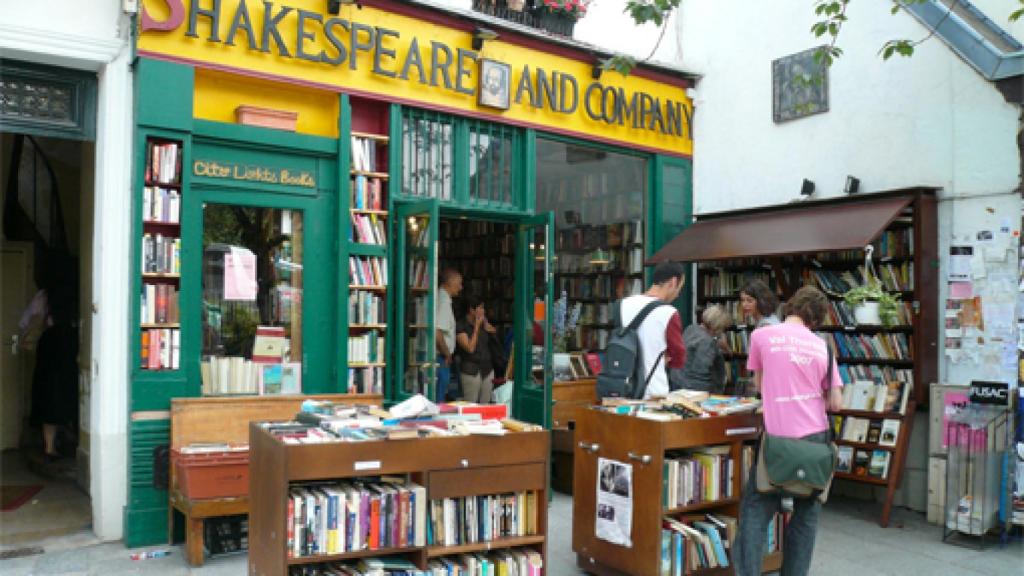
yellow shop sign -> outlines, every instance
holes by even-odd
[[[139,55],[367,96],[559,132],[687,156],[692,152],[692,103],[686,98],[683,83],[673,84],[635,75],[628,77],[606,71],[600,79],[591,79],[592,63],[536,50],[499,39],[487,41],[481,50],[471,50],[472,32],[427,23],[412,17],[367,6],[362,9],[347,4],[336,17],[322,13],[324,0],[288,0],[281,2],[246,0],[144,0],[138,44]],[[429,28],[429,35],[416,33]]]

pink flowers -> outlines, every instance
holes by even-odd
[[[563,13],[576,19],[582,18],[586,14],[587,8],[591,0],[543,0],[544,8],[548,11],[554,13]]]

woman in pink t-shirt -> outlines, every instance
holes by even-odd
[[[815,287],[805,286],[798,290],[783,308],[785,319],[782,323],[757,329],[751,335],[747,368],[755,372],[755,385],[762,393],[765,430],[772,435],[827,442],[829,424],[826,410],[841,408],[841,378],[833,359],[830,382],[825,382],[829,373],[827,343],[811,331],[823,321],[827,313],[828,302],[826,296]],[[752,468],[741,502],[740,523],[733,559],[736,576],[760,575],[766,540],[766,531],[775,514],[781,510],[784,495],[780,494],[762,494],[755,489],[755,472]],[[817,498],[793,498],[793,514],[785,529],[783,537],[783,574],[790,575],[808,574],[813,551],[817,521],[821,504]]]

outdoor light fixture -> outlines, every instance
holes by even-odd
[[[800,193],[802,196],[809,197],[814,193],[815,189],[815,183],[805,178],[802,182]]]
[[[482,49],[485,41],[489,41],[497,39],[500,35],[498,33],[490,29],[481,27],[476,27],[473,34],[472,47],[473,50],[478,51]]]
[[[596,63],[592,66],[591,75],[592,79],[596,80],[600,79],[603,73],[604,69],[601,63]]]
[[[327,0],[327,10],[330,15],[338,15],[340,12],[340,7],[343,5],[350,5],[354,4],[360,9],[362,8],[358,1],[359,0]]]
[[[846,179],[846,182],[844,190],[846,194],[851,195],[857,193],[859,189],[860,180],[858,178],[848,175]]]

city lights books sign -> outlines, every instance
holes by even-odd
[[[390,100],[584,136],[675,155],[692,154],[692,106],[685,94],[683,79],[662,82],[637,74],[626,77],[608,71],[599,79],[590,78],[593,63],[527,48],[501,39],[487,41],[480,51],[471,49],[472,32],[432,24],[427,35],[422,20],[369,6],[345,6],[337,17],[326,14],[324,0],[284,0],[279,2],[248,0],[145,0],[141,11],[138,55],[355,94],[374,95]]]

